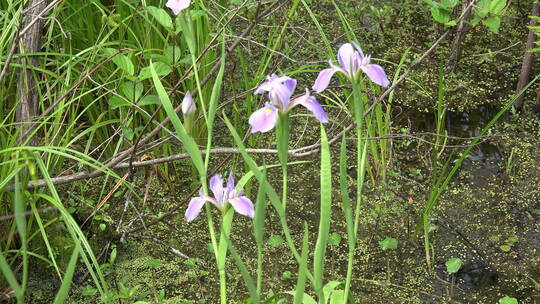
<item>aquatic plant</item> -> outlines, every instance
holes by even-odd
[[[332,77],[336,72],[340,72],[347,76],[350,82],[356,82],[360,71],[364,73],[375,83],[383,87],[387,87],[390,83],[383,68],[379,65],[375,64],[371,64],[371,56],[369,55],[365,56],[356,42],[342,44],[337,55],[339,66],[334,66],[330,60],[329,63],[332,68],[325,69],[320,72],[313,86],[313,90],[319,93],[326,89]]]
[[[252,127],[252,132],[267,132],[274,128],[278,119],[278,113],[285,115],[293,108],[300,104],[313,113],[316,119],[323,123],[328,123],[328,117],[324,110],[313,96],[311,96],[307,88],[305,94],[291,100],[292,95],[295,90],[297,82],[296,80],[287,76],[278,77],[276,74],[267,77],[267,81],[260,85],[254,93],[257,94],[267,92],[271,103],[266,103],[264,107],[254,112],[249,119],[249,123]]]
[[[254,206],[250,199],[243,195],[242,191],[236,191],[235,186],[234,178],[231,170],[225,187],[223,187],[223,181],[221,175],[219,174],[214,175],[210,180],[209,186],[214,194],[214,198],[202,193],[202,188],[199,192],[199,196],[192,198],[185,213],[186,220],[189,222],[195,219],[199,214],[205,202],[210,202],[215,206],[224,214],[229,203],[237,213],[254,218]]]

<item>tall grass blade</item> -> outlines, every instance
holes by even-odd
[[[104,297],[108,292],[108,287],[98,262],[87,239],[77,223],[73,218],[67,209],[63,205],[45,165],[38,153],[34,152],[34,157],[42,175],[47,184],[47,187],[51,195],[40,193],[34,195],[47,201],[57,208],[65,224],[66,228],[75,242],[80,242],[80,253],[88,271],[102,297]]]
[[[301,304],[303,303],[305,287],[306,279],[306,272],[308,268],[309,246],[309,237],[308,226],[306,222],[304,222],[304,234],[302,246],[301,256],[299,265],[298,276],[295,290],[294,299],[294,304]]]
[[[165,90],[155,70],[153,63],[151,61],[150,66],[152,77],[153,82],[159,97],[165,110],[175,129],[179,137],[182,141],[184,147],[190,156],[191,160],[201,176],[201,179],[206,176],[206,173],[202,156],[198,147],[193,138],[188,135],[185,129],[173,107],[168,95]]]
[[[63,304],[66,299],[69,293],[71,286],[74,272],[76,267],[79,254],[80,243],[78,241],[75,246],[71,256],[60,288],[54,300],[54,304]]]
[[[15,216],[15,222],[18,233],[20,238],[21,244],[21,250],[23,259],[22,266],[23,271],[22,276],[22,282],[20,288],[21,293],[17,297],[17,301],[19,302],[23,301],[28,277],[28,263],[27,240],[27,226],[26,217],[21,215],[26,211],[25,201],[24,203],[23,198],[23,192],[21,188],[21,183],[19,180],[20,171],[19,174],[15,175],[15,189],[14,194],[13,209],[16,214],[21,216]]]
[[[252,301],[254,304],[260,303],[260,298],[253,280],[247,268],[238,253],[236,249],[228,237],[225,237],[224,240],[228,246],[238,268],[245,282]]]
[[[314,257],[314,282],[315,290],[318,295],[320,303],[323,303],[324,295],[323,290],[324,265],[330,225],[332,201],[332,189],[331,166],[331,161],[330,150],[325,129],[321,124],[321,157],[320,180],[321,201],[320,206],[320,218],[318,236],[315,248]]]

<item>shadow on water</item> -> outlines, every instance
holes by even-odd
[[[475,109],[463,112],[451,112],[447,114],[446,127],[448,131],[448,135],[463,138],[473,138],[479,136],[481,131],[497,113],[498,109],[494,107],[485,105]],[[463,169],[473,169],[485,174],[496,174],[499,168],[498,164],[501,159],[500,148],[486,140],[481,142],[473,148],[470,154],[463,164]]]

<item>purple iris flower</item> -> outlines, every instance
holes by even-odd
[[[286,113],[297,105],[302,105],[314,114],[315,118],[323,123],[328,122],[328,117],[321,105],[317,101],[306,88],[306,94],[291,100],[293,94],[296,87],[297,81],[287,76],[278,77],[276,74],[267,77],[267,81],[260,85],[255,92],[255,94],[261,94],[268,91],[270,102],[267,102],[264,107],[254,112],[249,118],[249,122],[252,127],[252,133],[269,131],[275,127],[278,117],[278,112]]]
[[[204,203],[208,201],[216,206],[220,211],[224,211],[228,203],[234,208],[234,210],[242,215],[254,218],[254,206],[250,199],[242,195],[244,191],[236,192],[234,178],[231,171],[225,188],[223,185],[223,180],[221,174],[216,174],[210,179],[209,186],[213,193],[214,197],[202,194],[202,190],[199,191],[199,196],[192,198],[185,213],[186,220],[190,222],[196,218],[200,213]]]
[[[177,15],[183,10],[189,7],[191,0],[169,0],[165,5],[172,10],[175,15]]]
[[[370,64],[370,56],[365,56],[359,46],[355,42],[343,44],[338,51],[337,59],[338,59],[339,66],[333,65],[331,61],[329,61],[331,68],[322,70],[318,76],[313,86],[313,90],[319,93],[326,89],[334,73],[338,72],[342,72],[350,79],[354,81],[360,70],[364,72],[373,82],[383,87],[387,87],[390,83],[382,67],[376,64]]]

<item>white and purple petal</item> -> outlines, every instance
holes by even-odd
[[[383,87],[387,87],[390,83],[383,68],[381,66],[374,64],[368,64],[366,65],[362,65],[361,68],[364,73],[375,83]]]
[[[249,119],[249,123],[252,128],[252,133],[261,132],[267,132],[274,128],[277,122],[278,116],[278,108],[267,103],[264,107],[256,111],[251,115]]]
[[[352,44],[354,47],[358,52],[360,56],[360,59],[363,59],[364,57],[364,55],[361,49],[357,43],[353,41],[352,40]]]
[[[217,202],[222,202],[223,200],[223,195],[224,191],[223,186],[223,180],[221,174],[216,174],[210,179],[209,186],[212,191]]]
[[[273,82],[277,77],[278,79],[277,75],[273,74],[271,76],[267,76],[267,81],[266,81],[259,85],[255,91],[254,94],[262,94],[271,90],[272,88]]]
[[[175,15],[177,15],[183,10],[189,7],[191,0],[169,0],[166,4],[166,6],[172,10]]]
[[[235,184],[234,177],[232,171],[229,172],[229,177],[228,177],[226,189],[227,195],[227,199],[234,196],[238,196],[237,195],[235,188]]]
[[[331,68],[325,69],[320,72],[312,88],[315,91],[319,93],[325,90],[328,86],[332,77],[337,71],[341,71],[341,69],[337,67],[333,67]]]
[[[206,201],[207,200],[201,197],[195,197],[193,198],[192,198],[185,213],[185,217],[187,222],[190,222],[196,218],[200,213],[203,206]]]
[[[350,43],[345,43],[347,44],[342,45],[338,51],[337,58],[341,68],[349,75],[354,76],[358,69],[360,64],[361,58],[359,52],[355,51],[353,47]]]
[[[291,97],[296,88],[297,82],[295,79],[289,77],[285,77],[288,79],[285,79],[282,83],[287,89],[290,93],[289,98],[290,100],[290,95]]]
[[[285,111],[288,106],[289,102],[290,99],[294,91],[290,91],[288,87],[283,84],[275,84],[273,88],[269,93],[269,97],[272,103],[272,104],[277,106]],[[295,79],[294,82],[296,82]]]
[[[313,113],[316,119],[323,123],[326,123],[330,120],[322,107],[313,96],[312,97],[307,89],[306,90],[306,94],[295,99],[293,102],[294,105],[299,104],[303,106],[311,112]]]
[[[269,92],[269,98],[273,104],[283,109],[286,108],[293,93],[296,87],[296,80],[287,76],[283,76],[279,77],[273,73],[272,75],[267,77],[267,81],[263,83],[256,89],[255,94],[260,94],[265,92]]]
[[[253,204],[250,199],[244,196],[240,196],[240,197],[237,196],[232,198],[228,200],[229,202],[233,207],[236,212],[242,215],[247,216],[253,218],[255,213]]]
[[[194,103],[193,99],[189,91],[188,90],[184,97],[182,102],[181,105],[182,112],[184,116],[191,115],[196,112],[196,107]]]

